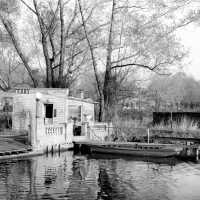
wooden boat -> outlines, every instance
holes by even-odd
[[[166,157],[175,156],[179,154],[182,149],[183,148],[170,144],[165,144],[145,143],[116,143],[112,143],[91,144],[90,147],[90,151],[93,152],[100,153],[117,154],[122,155],[120,154],[127,155],[139,156],[156,157]]]
[[[157,157],[149,156],[151,157],[143,156],[136,156],[128,155],[122,154],[124,155],[119,154],[103,153],[94,152],[90,154],[87,154],[87,158],[90,159],[102,160],[106,159],[107,160],[122,159],[128,161],[141,161],[149,163],[152,163],[162,165],[162,164],[171,166],[175,166],[177,164],[183,162],[177,158],[175,157],[177,156],[163,157]]]

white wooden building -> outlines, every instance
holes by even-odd
[[[94,113],[94,106],[95,102],[90,99],[68,97],[68,89],[60,89],[56,88],[52,89],[46,88],[31,88],[29,89],[17,89],[4,93],[0,93],[0,110],[3,112],[9,112],[12,119],[12,123],[11,128],[17,131],[26,131],[28,134],[28,142],[32,145],[33,151],[44,151],[52,149],[67,149],[73,147],[73,141],[76,136],[85,138],[88,137],[87,130],[88,124],[95,124]],[[76,124],[76,132],[74,128]],[[77,135],[73,135],[75,131]]]

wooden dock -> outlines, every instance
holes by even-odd
[[[33,150],[32,149],[29,145],[27,145],[23,144],[12,139],[4,138],[0,138],[0,160],[1,158],[1,157],[11,155],[15,155],[20,154],[27,153]]]
[[[105,142],[89,140],[84,140],[80,141],[74,141],[74,150],[77,151],[81,151],[86,153],[90,153],[90,147],[93,146],[100,146],[105,145],[105,144],[109,146],[118,145],[122,144],[122,145],[127,147],[129,148],[134,145],[132,142]],[[193,158],[197,160],[199,160],[200,145],[199,144],[196,144],[192,145],[181,145],[182,149],[182,151],[175,157],[180,158],[189,159]]]

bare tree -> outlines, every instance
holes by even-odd
[[[19,56],[24,64],[24,65],[30,76],[33,82],[35,88],[37,85],[37,81],[33,75],[32,72],[32,70],[28,62],[28,60],[26,56],[24,56],[24,53],[18,41],[18,39],[16,35],[14,34],[15,30],[14,24],[12,22],[9,17],[12,13],[16,11],[15,9],[16,5],[16,2],[11,0],[7,1],[1,0],[0,2],[1,6],[0,15],[0,19],[6,30]]]
[[[107,37],[107,41],[103,48],[107,50],[104,58],[105,64],[105,74],[103,80],[99,82],[98,65],[98,59],[94,52],[92,38],[88,36],[89,29],[88,29],[87,24],[84,19],[84,13],[82,12],[83,6],[80,0],[78,0],[83,27],[90,52],[100,99],[100,111],[99,120],[110,120],[113,115],[112,107],[117,103],[117,98],[119,94],[119,89],[128,74],[137,68],[146,69],[150,71],[153,71],[159,74],[168,74],[168,68],[181,61],[185,54],[185,52],[181,51],[181,46],[177,41],[174,32],[178,29],[196,20],[197,20],[198,13],[192,17],[185,15],[183,19],[176,21],[174,13],[185,6],[188,6],[189,1],[174,1],[172,2],[162,1],[162,3],[149,1],[145,2],[141,2],[141,5],[134,5],[134,2],[124,1],[120,1],[116,2],[115,0],[109,1],[112,5],[110,10],[109,31],[106,30]],[[169,26],[168,22],[171,18],[173,24]],[[103,33],[105,36],[105,28]]]
[[[55,2],[50,0],[44,1],[32,0],[32,4],[23,0],[18,0],[21,4],[21,6],[25,6],[30,12],[29,16],[35,16],[32,18],[36,20],[38,27],[36,25],[34,30],[38,31],[40,38],[36,38],[34,37],[35,43],[41,42],[42,51],[42,55],[45,61],[44,65],[46,80],[46,87],[69,87],[74,80],[78,77],[78,74],[82,67],[86,64],[87,58],[86,54],[87,52],[87,48],[85,48],[84,42],[85,36],[81,32],[81,25],[77,19],[77,4],[71,5],[67,8],[68,1],[59,0]],[[22,50],[20,43],[20,39],[16,37],[13,22],[6,13],[3,13],[0,18],[5,27],[6,31],[8,32],[14,46],[24,65],[28,71],[31,78],[34,83],[35,88],[38,84],[37,83],[36,77],[34,77],[32,71],[35,67],[30,65],[27,54]],[[6,5],[9,3],[4,0],[0,0]],[[71,11],[69,15],[66,15],[67,11]],[[34,49],[36,45],[32,45],[31,48]],[[90,13],[87,19],[90,18]]]
[[[25,85],[33,86],[29,83],[31,83],[29,76],[23,65],[23,64],[20,59],[15,50],[11,47],[1,47],[0,50],[0,89],[4,91],[6,91],[16,86],[22,85],[26,84]],[[31,72],[34,74],[34,71]]]

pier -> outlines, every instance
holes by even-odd
[[[43,153],[41,152],[33,152],[31,147],[30,145],[26,145],[16,141],[10,138],[1,138],[0,141],[0,160],[8,159],[19,158],[30,156],[39,155]]]
[[[133,147],[135,143],[131,142],[103,142],[91,140],[83,140],[81,141],[74,141],[74,151],[77,152],[82,151],[80,152],[87,153],[91,153],[91,146],[94,146],[99,147],[104,146],[113,147],[117,145],[122,145],[126,148],[129,149],[133,148]],[[177,145],[177,147],[181,147],[182,149],[179,154],[176,155],[177,158],[184,159],[192,159],[198,161],[199,159],[200,144],[195,144],[193,145]],[[119,150],[119,155],[122,155],[122,152],[121,154]],[[149,144],[151,144],[150,142]],[[109,153],[108,151],[107,153]],[[153,146],[153,143],[152,144]]]

